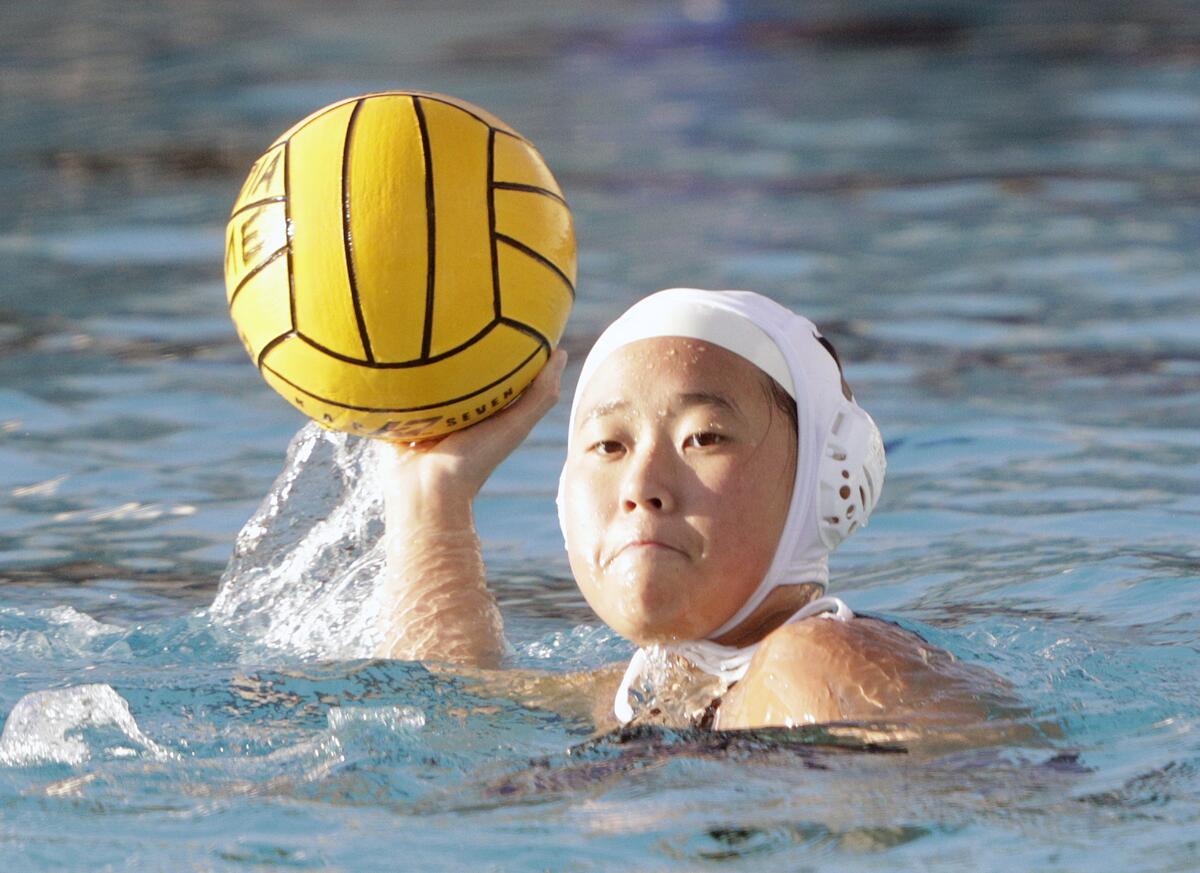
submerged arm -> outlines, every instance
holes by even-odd
[[[386,568],[380,593],[383,630],[381,656],[493,667],[504,652],[503,625],[494,597],[487,587],[479,538],[473,521],[472,502],[493,469],[519,445],[535,424],[556,402],[566,354],[556,352],[540,374],[518,400],[507,409],[478,424],[435,441],[387,445],[380,466],[385,496]]]
[[[530,670],[493,670],[459,666],[442,668],[448,673],[464,680],[463,690],[475,695],[513,700],[525,707],[540,709],[556,713],[567,719],[591,723],[597,731],[606,731],[619,726],[613,712],[612,701],[625,669],[625,664],[621,663],[590,670],[565,673]]]

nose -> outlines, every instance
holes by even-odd
[[[630,513],[639,510],[660,513],[675,511],[676,502],[671,476],[671,460],[669,451],[660,445],[642,445],[628,466],[622,485],[621,504],[623,512]]]

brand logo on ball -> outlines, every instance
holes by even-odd
[[[556,181],[533,146],[499,119],[466,102],[435,94],[388,92],[341,101],[312,114],[281,136],[252,167],[226,227],[225,273],[230,311],[242,342],[267,382],[291,403],[325,426],[357,433],[404,438],[429,438],[469,425],[501,409],[530,383],[559,341],[573,302],[576,277],[575,242],[571,214]]]

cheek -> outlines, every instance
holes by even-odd
[[[613,595],[604,584],[604,576],[599,563],[610,514],[605,511],[605,478],[578,459],[568,461],[563,480],[563,521],[569,564],[577,585],[592,609],[605,621],[611,625],[615,617],[605,597]]]
[[[596,560],[596,550],[603,534],[605,523],[602,511],[602,497],[597,479],[580,470],[578,464],[572,463],[567,466],[563,482],[563,523],[569,558],[574,570],[577,562],[581,561],[590,565]]]
[[[750,464],[725,471],[723,475],[706,483],[712,498],[706,532],[719,574],[738,588],[749,587],[751,592],[768,568],[775,551],[786,515],[788,498],[791,492],[790,482],[783,483],[779,470]]]
[[[753,531],[764,510],[756,496],[763,490],[759,479],[761,472],[747,465],[729,464],[716,469],[704,470],[698,478],[700,487],[691,502],[700,513],[710,519],[711,535],[734,540],[743,538],[748,531]]]

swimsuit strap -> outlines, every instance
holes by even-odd
[[[761,641],[741,648],[722,645],[709,640],[698,640],[672,644],[662,647],[669,653],[681,656],[708,674],[718,677],[727,684],[732,684],[744,676]],[[644,671],[648,657],[646,648],[639,648],[632,657],[617,691],[614,701],[614,714],[623,725],[629,723],[634,716],[629,698],[631,687]],[[854,613],[839,597],[823,596],[810,602],[787,619],[781,626],[791,624],[818,614],[826,618],[848,621],[854,617]]]

